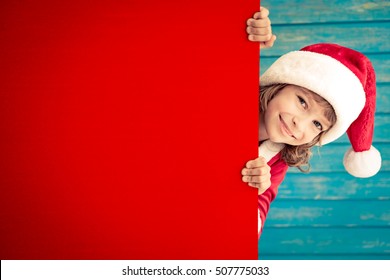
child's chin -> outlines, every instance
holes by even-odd
[[[283,136],[285,135],[281,135],[275,134],[277,135],[269,135],[269,140],[275,143],[283,144],[287,144],[292,145],[290,140],[285,137]]]
[[[276,143],[288,145],[293,146],[299,146],[306,143],[299,143],[294,139],[290,139],[278,137],[271,137],[269,138],[272,142]]]
[[[286,143],[288,142],[284,139],[279,138],[281,137],[270,137],[269,140],[275,143],[282,144],[287,144],[291,145],[290,143]]]

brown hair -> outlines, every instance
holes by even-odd
[[[321,145],[321,140],[328,130],[329,131],[336,121],[336,115],[334,110],[332,106],[323,98],[317,94],[312,91],[302,87],[299,88],[312,97],[319,105],[325,109],[324,112],[325,116],[329,121],[332,125],[325,131],[323,131],[317,136],[309,143],[297,146],[294,146],[286,144],[281,152],[282,158],[289,166],[297,167],[301,171],[306,173],[310,171],[310,167],[309,160],[312,154],[311,148],[318,143]],[[260,87],[260,111],[265,112],[267,108],[268,103],[278,92],[290,84],[274,84],[272,85]]]

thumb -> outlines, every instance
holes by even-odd
[[[260,49],[271,48],[274,44],[275,40],[276,42],[277,37],[274,35],[272,35],[271,39],[267,41],[263,42],[260,43]]]
[[[258,195],[260,195],[264,193],[269,187],[261,186],[263,187],[258,188]]]

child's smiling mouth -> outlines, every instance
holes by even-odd
[[[280,124],[281,124],[280,126],[283,133],[284,134],[293,138],[296,139],[296,138],[291,131],[287,125],[284,121],[282,117],[279,115]]]

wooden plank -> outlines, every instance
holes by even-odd
[[[279,187],[277,199],[281,200],[286,199],[314,199],[321,200],[330,199],[334,200],[353,199],[390,199],[390,173],[386,172],[380,172],[374,177],[362,179],[346,175],[344,172],[330,174],[326,173],[302,174],[288,172],[284,181]]]
[[[349,47],[364,53],[370,53],[385,52],[390,50],[389,30],[390,26],[390,22],[370,22],[366,23],[332,24],[293,25],[274,26],[272,30],[277,37],[277,42],[274,47],[263,52],[264,55],[271,56],[278,56],[292,50],[297,50],[304,46],[312,44],[314,42],[331,42]]]
[[[389,142],[390,128],[389,124],[390,122],[390,113],[385,113],[387,114],[378,114],[375,116],[374,137],[375,138],[373,138],[375,142],[387,143]],[[350,143],[347,134],[344,134],[344,135],[335,141],[335,143]],[[381,104],[381,101],[386,98],[381,97],[378,101],[378,105]],[[386,97],[390,96],[389,94],[386,94]]]
[[[265,260],[390,260],[390,254],[364,254],[360,253],[350,254],[296,254],[298,253],[290,254],[265,254],[259,255],[258,259]]]
[[[390,83],[377,83],[377,104],[376,112],[379,113],[390,113]],[[385,73],[387,73],[386,76],[390,76],[389,75],[386,71]]]
[[[390,45],[389,34],[390,24],[389,1],[341,0],[320,1],[302,0],[265,0],[260,3],[270,9],[270,15],[273,25],[273,32],[279,37],[273,48],[261,52],[261,74],[281,55],[317,42],[332,42],[350,47],[366,54],[372,62],[377,75],[377,105],[374,135],[374,145],[382,153],[382,171],[372,178],[360,179],[349,175],[344,169],[342,162],[345,151],[351,146],[346,135],[333,143],[313,151],[312,170],[311,174],[303,174],[295,168],[291,168],[279,189],[278,197],[272,205],[259,245],[259,259],[390,259],[390,149],[389,145],[390,101]]]
[[[371,1],[361,0],[351,0],[347,1],[339,0],[322,1],[302,0],[266,0],[261,2],[262,6],[267,7],[270,11],[271,20],[273,24],[309,23],[318,22],[332,22],[349,21],[390,20],[390,15],[388,11],[390,6],[390,2],[382,0],[375,0]]]
[[[311,160],[310,159],[312,173],[321,172],[344,172],[347,176],[351,176],[346,173],[343,165],[343,161],[344,153],[350,148],[350,144],[344,144],[332,143],[322,147],[318,147],[318,151],[315,147],[313,150],[313,156]],[[390,171],[390,146],[386,143],[374,143],[374,146],[380,151],[382,159],[382,164],[381,171]],[[299,169],[294,168],[290,168],[288,172],[296,173],[300,173]]]
[[[305,254],[309,255],[326,254],[379,254],[384,257],[389,257],[390,251],[390,227],[379,228],[375,227],[371,228],[330,228],[325,230],[322,228],[288,228],[282,229],[265,227],[263,231],[259,244],[259,257],[271,254]]]
[[[272,205],[266,221],[267,228],[274,227],[350,227],[373,226],[390,226],[390,200],[301,200],[277,199]]]
[[[390,65],[390,52],[389,54],[390,49],[387,49],[388,53],[371,54],[367,54],[367,56],[372,63],[376,73],[376,79],[377,83],[390,83],[390,77],[389,73]]]
[[[372,54],[366,55],[372,63],[376,73],[376,77],[377,83],[390,83],[390,77],[389,73],[390,65],[390,55],[387,53],[382,53],[380,54]],[[263,51],[260,62],[260,66],[261,74],[265,72],[278,57],[269,57],[265,56]],[[296,47],[296,49],[292,48],[289,50],[297,50],[305,46],[307,44],[304,44]],[[309,42],[309,45],[319,41],[314,40]],[[288,52],[286,50],[283,54]]]

